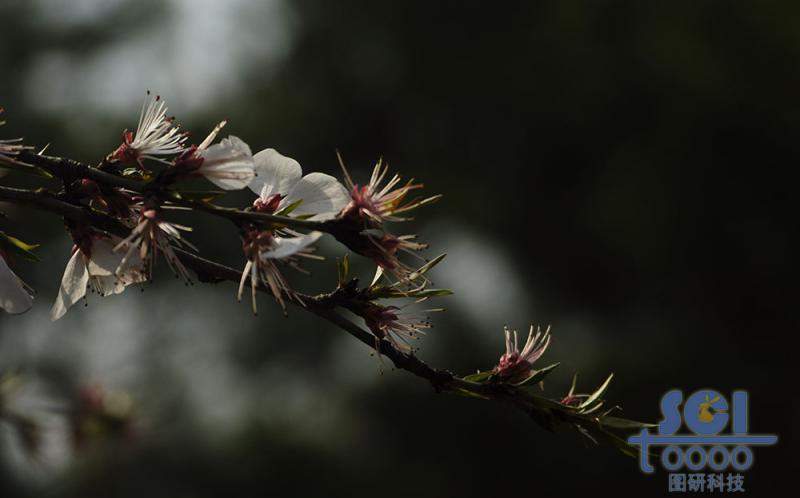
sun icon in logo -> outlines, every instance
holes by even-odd
[[[711,422],[715,419],[716,414],[725,412],[725,410],[717,410],[713,405],[719,401],[721,397],[717,396],[712,399],[709,399],[709,395],[707,393],[705,397],[705,402],[699,404],[699,413],[698,417],[701,422],[707,423]]]

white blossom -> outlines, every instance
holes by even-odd
[[[119,159],[133,159],[138,161],[142,158],[147,158],[159,160],[159,156],[167,156],[181,154],[185,149],[184,145],[187,135],[179,131],[179,127],[174,124],[174,120],[166,115],[167,107],[164,101],[158,96],[153,96],[148,91],[140,113],[139,122],[135,133],[125,131],[123,144],[115,151],[114,156]]]
[[[238,298],[241,302],[245,286],[250,281],[253,312],[257,313],[256,291],[259,285],[268,287],[286,314],[285,297],[296,300],[302,304],[302,300],[292,290],[276,263],[280,262],[299,270],[303,271],[299,266],[299,257],[320,259],[312,254],[310,246],[321,237],[323,233],[317,231],[292,237],[286,237],[275,235],[273,231],[252,229],[244,235],[243,248],[247,261],[243,270],[238,291]]]
[[[144,282],[146,279],[140,264],[134,264],[127,266],[123,271],[117,272],[123,260],[123,254],[114,251],[116,246],[124,243],[117,237],[94,236],[88,243],[82,245],[83,249],[76,246],[64,272],[58,294],[51,311],[51,319],[55,321],[62,317],[68,309],[86,295],[87,288],[91,288],[94,292],[103,297],[121,293],[128,285]],[[89,251],[88,256],[83,250]]]
[[[349,202],[350,197],[343,185],[335,178],[324,173],[314,172],[302,177],[302,168],[296,160],[282,155],[274,149],[266,149],[254,155],[256,176],[249,186],[260,197],[255,201],[254,208],[258,211],[273,214],[290,214],[296,217],[303,217],[313,220],[322,221],[334,218]]]

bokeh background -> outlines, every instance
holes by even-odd
[[[797,168],[800,163],[800,5],[795,2],[453,2],[125,0],[3,0],[0,4],[0,105],[6,109],[3,137],[22,136],[52,152],[94,163],[119,144],[121,129],[135,126],[145,90],[162,94],[182,124],[200,138],[221,118],[256,151],[269,146],[298,159],[306,169],[338,174],[335,149],[341,150],[353,173],[363,179],[378,156],[446,197],[406,226],[449,257],[434,271],[436,285],[455,289],[418,354],[432,364],[463,373],[492,367],[502,351],[502,325],[525,329],[529,323],[552,324],[554,341],[544,360],[563,362],[545,388],[555,398],[564,393],[575,371],[584,391],[616,373],[608,398],[632,418],[657,421],[659,397],[668,389],[749,389],[752,431],[779,434],[779,447],[758,450],[744,486],[754,495],[774,495],[796,472],[796,347],[798,292]],[[72,244],[56,217],[3,204],[0,229],[40,245],[41,264],[19,262],[14,270],[38,291],[33,310],[20,317],[0,316],[0,370],[18,369],[30,377],[29,405],[61,408],[85,386],[102,386],[132,399],[134,436],[96,444],[72,457],[53,417],[49,447],[38,460],[26,455],[12,430],[2,430],[1,496],[472,496],[627,491],[655,495],[666,492],[666,475],[642,476],[634,462],[607,445],[588,445],[568,427],[549,434],[519,413],[500,405],[440,395],[411,375],[382,367],[364,346],[326,323],[293,309],[288,319],[264,296],[258,318],[235,300],[233,285],[184,287],[163,270],[146,289],[76,307],[54,325],[47,316]],[[238,267],[243,263],[235,228],[220,220],[190,218],[202,254]],[[329,260],[313,264],[314,277],[293,279],[301,289],[325,291],[335,283],[334,259],[345,251],[331,241],[320,248]],[[12,173],[0,179],[4,185],[34,186],[30,179]],[[252,197],[239,192],[224,202],[247,206]],[[356,268],[367,279],[371,270],[364,263]]]

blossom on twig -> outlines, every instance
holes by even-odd
[[[185,149],[184,145],[187,135],[179,130],[178,126],[174,124],[174,118],[166,116],[167,108],[165,103],[159,95],[154,96],[148,91],[140,113],[140,119],[135,133],[125,130],[123,134],[123,143],[112,153],[111,158],[124,162],[132,161],[141,165],[142,158],[161,160],[158,156],[167,156],[181,154]]]
[[[381,268],[387,273],[395,277],[398,282],[407,281],[414,272],[413,268],[401,262],[398,256],[398,252],[403,252],[420,257],[414,253],[425,249],[429,246],[426,244],[415,242],[416,235],[412,235],[396,236],[386,232],[380,236],[368,234],[367,238],[371,244],[362,252],[362,255],[370,258]]]
[[[505,328],[505,340],[506,350],[493,370],[494,375],[501,380],[512,383],[521,382],[530,376],[533,371],[533,365],[544,353],[550,342],[549,327],[543,332],[538,327],[534,336],[534,326],[531,325],[526,342],[521,352],[518,347],[517,331],[513,330],[513,340],[512,332]]]
[[[410,341],[419,339],[420,335],[425,335],[425,330],[433,327],[429,319],[411,311],[407,311],[405,306],[385,306],[370,302],[356,312],[361,315],[370,331],[376,336],[376,342],[386,338],[394,347],[403,352],[410,353],[415,350]],[[442,311],[436,309],[424,311]]]
[[[226,121],[221,121],[201,144],[187,148],[168,170],[177,177],[196,175],[203,176],[219,187],[225,190],[238,190],[247,187],[255,177],[255,168],[251,149],[246,143],[234,135],[224,139],[219,143],[211,145],[218,132],[225,126]]]
[[[0,164],[17,165],[22,165],[17,161],[16,157],[20,152],[31,149],[32,147],[22,144],[22,138],[16,138],[14,139],[0,139]],[[0,126],[5,125],[5,121],[0,121]],[[4,112],[4,108],[0,108],[0,115]]]
[[[256,292],[257,288],[260,284],[268,287],[286,315],[286,308],[284,297],[294,300],[302,304],[302,300],[292,290],[276,263],[280,262],[299,270],[303,271],[299,266],[299,257],[322,259],[313,255],[310,246],[322,236],[321,232],[314,231],[308,234],[291,237],[284,237],[276,234],[270,230],[260,230],[251,226],[243,235],[243,251],[247,260],[241,278],[237,298],[241,301],[246,283],[250,281],[253,314],[257,313]]]
[[[51,310],[51,320],[55,321],[62,317],[69,308],[85,296],[88,288],[103,297],[122,293],[128,285],[144,282],[146,278],[135,252],[130,255],[127,265],[119,272],[119,268],[123,266],[123,254],[114,251],[117,246],[125,247],[125,243],[118,236],[102,234],[86,226],[74,226],[69,228],[75,242],[72,255],[65,269],[57,298]]]
[[[381,228],[385,221],[402,221],[407,219],[403,215],[421,206],[438,200],[442,195],[437,195],[426,198],[416,198],[404,204],[406,197],[411,191],[423,188],[424,184],[415,184],[413,179],[401,185],[401,177],[395,173],[385,185],[380,186],[388,172],[388,166],[379,160],[373,170],[369,183],[362,186],[353,182],[340,157],[340,162],[350,194],[350,201],[341,213],[340,217],[353,220],[369,228]]]
[[[300,164],[295,160],[281,154],[274,149],[266,149],[254,155],[256,177],[248,187],[259,196],[252,207],[256,211],[271,214],[279,214],[319,221],[332,219],[344,208],[349,198],[346,190],[336,178],[323,173],[313,172],[303,176]]]
[[[187,285],[192,282],[188,271],[173,250],[172,243],[180,247],[184,245],[196,250],[192,244],[182,238],[180,231],[192,231],[191,227],[181,225],[165,221],[161,218],[162,206],[154,197],[148,197],[133,207],[138,214],[138,224],[134,227],[129,236],[114,247],[114,252],[124,251],[124,255],[115,272],[119,277],[134,268],[146,275],[148,280],[152,279],[152,273],[157,256],[161,252],[170,268],[177,277],[183,278]]]

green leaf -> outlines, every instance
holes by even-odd
[[[4,248],[29,260],[34,261],[40,261],[40,259],[31,251],[39,246],[37,245],[30,245],[12,236],[8,235],[4,232],[0,231],[0,243]]]
[[[469,375],[463,377],[463,380],[474,382],[482,382],[486,380],[493,375],[493,371],[489,371],[477,372],[477,373]]]
[[[340,286],[344,285],[347,281],[349,273],[349,263],[347,254],[345,254],[341,261],[337,258],[338,281],[338,285]]]
[[[293,211],[302,204],[303,200],[301,199],[290,204],[275,214],[282,216],[286,216]],[[312,215],[305,215],[308,216],[314,216]]]
[[[210,202],[221,196],[226,193],[223,191],[218,191],[184,191],[176,192],[179,198],[186,200],[196,201],[206,203]]]
[[[614,416],[604,416],[597,419],[598,423],[602,426],[617,429],[624,429],[622,430],[634,429],[655,428],[659,424],[646,423]]]
[[[39,167],[16,161],[12,158],[1,161],[0,164],[0,168],[4,168],[29,174],[49,179],[53,178],[53,175],[47,171]]]
[[[578,407],[579,409],[583,409],[588,407],[600,398],[605,392],[608,388],[614,374],[612,372],[608,377],[603,384],[582,403]]]
[[[454,392],[455,394],[466,397],[484,399],[491,399],[487,397],[462,388],[457,388]]]
[[[369,294],[372,299],[383,298],[422,298],[446,296],[452,295],[453,291],[446,289],[425,289],[413,292],[405,291],[400,291],[385,287],[376,287],[370,290]]]
[[[121,176],[128,178],[140,180],[145,181],[149,181],[153,178],[151,172],[147,170],[136,167],[129,167],[121,171]]]
[[[518,386],[523,386],[529,384],[533,385],[537,383],[542,382],[547,375],[560,365],[560,363],[556,363],[535,371],[534,373],[524,380],[516,384]]]
[[[441,254],[425,264],[417,270],[409,275],[409,280],[413,281],[420,277],[433,268],[443,260],[446,256],[446,254]]]

